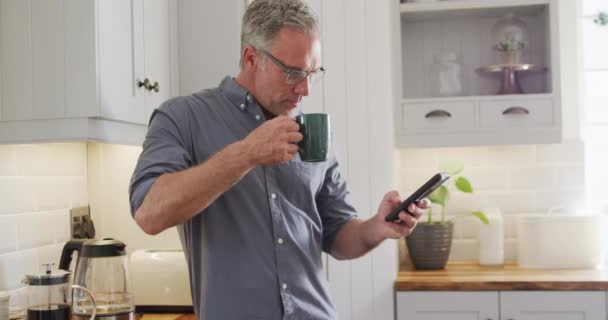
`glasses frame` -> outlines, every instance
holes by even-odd
[[[277,66],[286,74],[285,83],[289,85],[295,85],[299,83],[305,79],[307,79],[309,84],[315,83],[313,82],[324,74],[325,70],[322,66],[315,70],[309,72],[299,69],[290,68],[286,66],[279,60],[266,50],[258,49],[260,52],[269,57],[272,62]]]

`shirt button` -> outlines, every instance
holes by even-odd
[[[288,286],[286,285],[288,284],[284,283],[282,285],[282,289],[285,290],[286,290]]]
[[[246,97],[247,101],[250,101],[251,100],[250,95],[247,95]]]
[[[277,197],[275,193],[272,193],[271,196],[272,199],[276,199],[276,197]]]
[[[240,104],[241,111],[242,110],[246,109],[245,108],[245,104]]]
[[[277,241],[278,244],[283,244],[283,239],[282,238],[278,238]]]
[[[260,115],[255,115],[255,119],[258,120],[260,120],[261,116],[260,118]]]

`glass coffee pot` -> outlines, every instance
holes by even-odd
[[[51,271],[51,264],[45,264],[46,268],[46,272],[42,274],[38,274],[26,275],[26,278],[21,282],[27,285],[28,304],[27,309],[27,320],[71,320],[71,288],[75,289],[82,294],[88,295],[92,304],[95,305],[95,300],[91,293],[87,289],[77,285],[70,286],[69,281],[70,272],[62,270]],[[95,313],[93,312],[88,319],[95,320]]]
[[[59,268],[68,271],[74,250],[78,252],[78,258],[75,269],[73,284],[89,289],[97,303],[93,303],[92,297],[85,294],[81,291],[74,291],[72,312],[74,320],[88,320],[93,313],[98,320],[133,320],[135,308],[130,285],[130,278],[128,266],[128,258],[126,254],[126,245],[121,241],[113,239],[104,239],[100,240],[73,240],[66,243],[63,250]]]

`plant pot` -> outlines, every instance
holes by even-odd
[[[453,232],[453,223],[449,222],[445,223],[419,223],[411,234],[405,238],[410,257],[416,269],[430,270],[443,269],[448,261],[451,248]]]

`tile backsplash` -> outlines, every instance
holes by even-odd
[[[143,248],[180,248],[179,238],[174,228],[153,237],[147,235],[137,227],[129,213],[128,184],[142,147],[96,143],[74,142],[64,143],[15,145],[0,145],[0,291],[7,290],[11,293],[11,301],[23,299],[23,291],[18,289],[25,274],[41,272],[41,263],[54,263],[57,268],[63,244],[70,239],[69,214],[70,208],[90,205],[91,215],[96,227],[96,238],[113,237],[126,243],[128,252]]]
[[[145,248],[175,248],[180,246],[176,231],[172,229],[153,237],[144,234],[130,217],[128,202],[128,183],[141,148],[137,147],[94,143],[65,143],[14,145],[0,145],[0,290],[14,291],[25,274],[39,272],[41,263],[53,262],[57,264],[63,243],[70,239],[69,220],[69,208],[91,204],[91,216],[96,224],[98,237],[112,236],[125,242],[130,250]],[[407,194],[437,171],[440,160],[461,160],[465,166],[463,175],[470,179],[475,191],[472,196],[454,192],[449,209],[451,215],[488,207],[500,207],[505,219],[506,259],[513,259],[516,245],[515,218],[518,214],[545,212],[551,209],[571,213],[582,210],[579,206],[584,202],[585,170],[584,147],[581,142],[568,142],[558,145],[534,145],[409,149],[397,150],[397,171],[400,192]],[[477,237],[478,221],[467,217],[456,224],[451,260],[471,260],[477,258]],[[405,257],[403,241],[400,241],[401,259]]]
[[[0,145],[0,290],[13,290],[21,286],[20,281],[28,273],[38,273],[42,263],[58,263],[63,244],[70,239],[69,217],[69,208],[89,204],[87,189],[87,143],[63,143],[16,145]]]
[[[456,160],[464,163],[463,175],[469,179],[474,189],[474,194],[453,193],[447,209],[448,215],[455,215],[485,208],[496,207],[503,213],[505,229],[505,259],[514,260],[516,243],[515,221],[518,214],[541,213],[552,211],[570,214],[582,212],[585,195],[585,171],[584,144],[579,141],[570,141],[562,144],[542,145],[489,146],[442,148],[411,148],[398,150],[397,159],[398,188],[404,195],[412,192],[438,170],[439,162]],[[480,223],[473,218],[464,218],[455,223],[455,237],[450,258],[452,260],[476,260],[478,256],[477,231]],[[405,259],[404,241],[400,241],[400,258]]]

